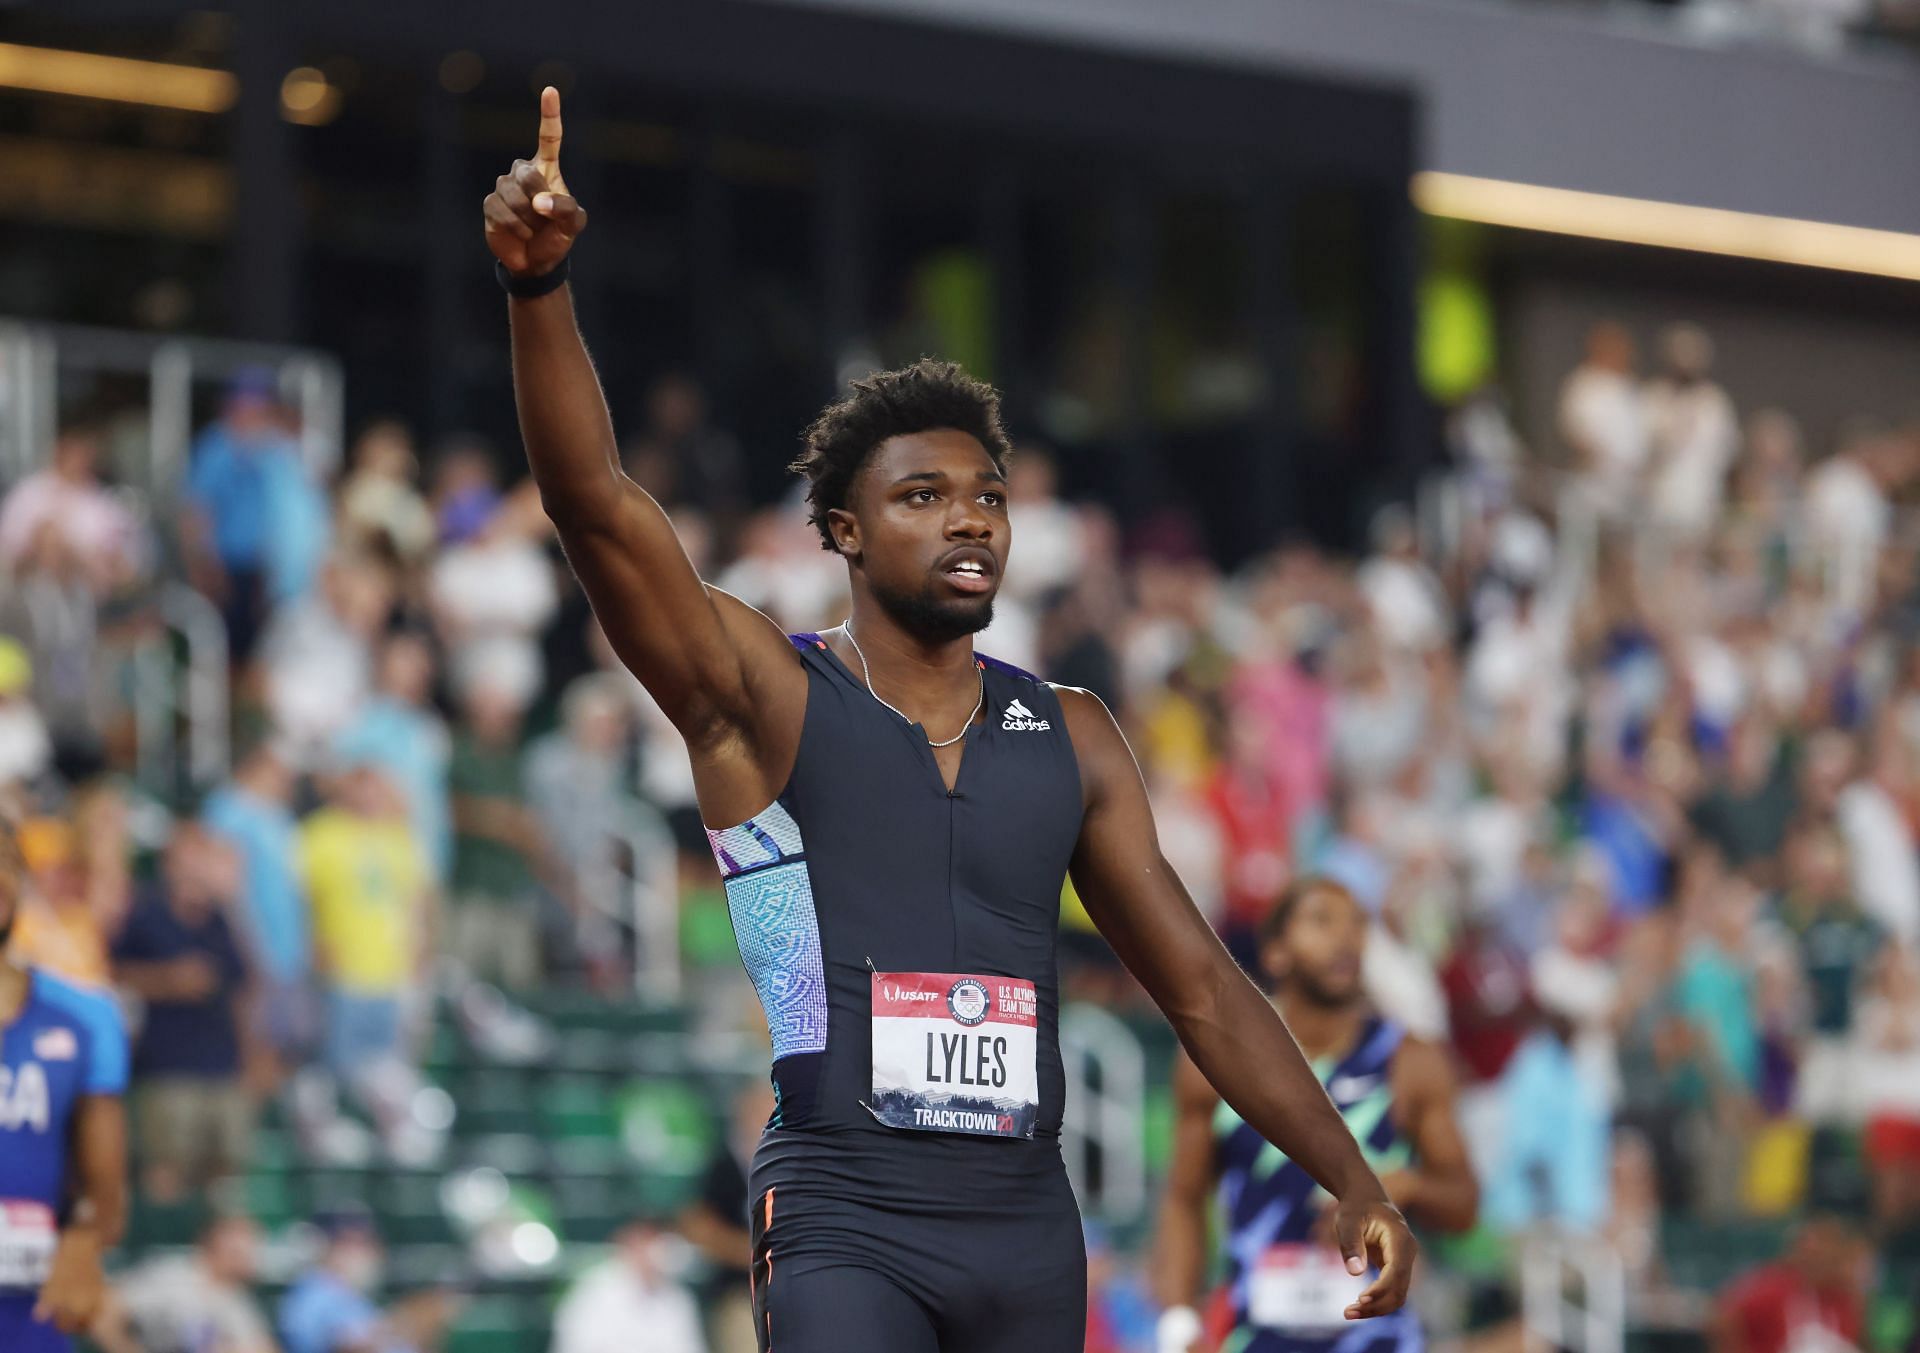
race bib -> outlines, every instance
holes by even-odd
[[[1324,1246],[1295,1244],[1272,1247],[1262,1254],[1249,1275],[1248,1314],[1255,1327],[1296,1331],[1323,1331],[1346,1326],[1344,1311],[1367,1288],[1370,1279],[1349,1274],[1338,1251]]]
[[[898,1128],[1030,1139],[1037,1119],[1037,993],[1031,981],[983,975],[875,972],[872,978],[872,1101],[869,1108],[881,1123]]]
[[[41,1203],[24,1200],[0,1199],[0,1289],[37,1289],[49,1275],[57,1241],[57,1222],[53,1210]]]

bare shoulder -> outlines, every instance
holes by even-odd
[[[1131,752],[1112,713],[1098,695],[1086,689],[1049,683],[1060,701],[1064,723],[1081,773],[1084,800],[1089,807],[1102,798],[1121,773],[1133,767]]]
[[[1390,1075],[1396,1099],[1446,1099],[1451,1097],[1454,1087],[1454,1071],[1451,1056],[1443,1046],[1430,1040],[1407,1035],[1394,1054]]]
[[[1079,755],[1107,753],[1126,750],[1125,740],[1112,713],[1099,696],[1087,689],[1051,683],[1047,683],[1059,699],[1067,729]]]

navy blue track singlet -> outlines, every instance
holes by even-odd
[[[792,776],[777,801],[745,823],[710,833],[743,962],[763,1004],[772,1040],[777,1108],[755,1158],[750,1187],[762,1339],[798,1353],[817,1346],[857,1353],[863,1347],[989,1350],[1001,1346],[1051,1353],[1084,1328],[1084,1255],[1058,1143],[1064,1096],[1055,951],[1061,889],[1084,815],[1079,769],[1056,691],[1031,675],[983,656],[984,719],[970,727],[955,787],[948,791],[924,730],[884,706],[816,634],[792,636],[809,683],[803,730]],[[974,974],[1032,983],[1037,1000],[1037,1109],[1031,1138],[1000,1138],[884,1126],[872,1113],[874,973]],[[884,1316],[895,1293],[904,1301],[894,1322],[860,1334],[845,1311],[872,1306]],[[834,1330],[814,1329],[813,1309],[843,1312]]]
[[[1215,1115],[1215,1157],[1219,1172],[1219,1196],[1228,1262],[1227,1299],[1232,1327],[1220,1344],[1221,1353],[1420,1353],[1425,1345],[1419,1320],[1411,1308],[1347,1325],[1331,1333],[1262,1328],[1252,1320],[1249,1284],[1263,1254],[1276,1247],[1313,1244],[1315,1229],[1329,1199],[1311,1177],[1222,1101]],[[1411,1145],[1400,1135],[1391,1110],[1391,1068],[1406,1034],[1400,1026],[1376,1015],[1369,1018],[1352,1048],[1341,1057],[1315,1060],[1314,1068],[1373,1169],[1382,1175],[1408,1165]]]

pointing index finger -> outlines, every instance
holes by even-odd
[[[554,86],[547,86],[542,90],[540,102],[540,115],[536,160],[544,167],[558,165],[562,136],[561,104],[559,91]]]

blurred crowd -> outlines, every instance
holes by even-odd
[[[1813,1294],[1821,1325],[1856,1346],[1879,1269],[1920,1226],[1920,545],[1901,506],[1920,476],[1920,430],[1860,424],[1812,446],[1787,411],[1738,409],[1714,377],[1711,338],[1689,325],[1662,334],[1649,372],[1624,329],[1601,324],[1564,386],[1553,444],[1524,447],[1492,391],[1452,415],[1452,466],[1416,511],[1387,508],[1357,560],[1288,540],[1229,574],[1177,513],[1124,525],[1097,502],[1063,498],[1044,448],[1022,447],[1012,466],[1013,563],[981,651],[1101,695],[1123,720],[1147,777],[1166,854],[1236,955],[1288,879],[1314,871],[1342,879],[1376,918],[1367,982],[1386,1011],[1456,1052],[1491,1237],[1602,1237],[1627,1264],[1631,1302],[1652,1320],[1669,1294],[1669,1222],[1846,1214],[1729,1296],[1719,1328],[1745,1353],[1778,1353],[1765,1312]],[[39,470],[0,497],[0,802],[19,819],[34,886],[14,944],[20,958],[122,993],[135,1029],[135,1125],[143,1197],[194,1196],[245,1169],[259,1106],[278,1097],[313,1160],[436,1162],[454,1110],[417,1070],[436,997],[564,984],[622,992],[678,965],[671,899],[712,879],[679,739],[610,651],[568,574],[535,492],[505,451],[469,436],[420,454],[406,426],[382,420],[359,432],[334,483],[316,478],[268,374],[243,371],[196,443],[177,501],[144,511],[103,477],[106,425],[74,419]],[[796,499],[754,506],[742,490],[744,454],[684,375],[653,387],[624,451],[629,472],[667,505],[700,572],[798,632],[836,624],[845,605],[844,565],[822,550]],[[153,641],[141,597],[188,582],[226,633],[235,752],[229,777],[169,796],[131,778],[138,686],[117,654]],[[589,1353],[643,1305],[665,1348],[705,1347],[673,1272],[688,1245],[719,1261],[743,1246],[729,1165],[717,1163],[707,1203],[669,1236],[632,1227],[556,1336],[563,1353]],[[1068,993],[1122,1009],[1144,1006],[1068,890],[1062,901]],[[331,1220],[315,1309],[367,1318],[365,1221]],[[1093,1346],[1121,1349],[1150,1316],[1103,1247]],[[193,1263],[226,1274],[248,1243],[215,1224]],[[288,1350],[337,1347],[307,1329],[291,1297],[277,1327]],[[424,1344],[445,1311],[403,1316]]]
[[[1673,11],[1681,30],[1698,39],[1718,44],[1760,42],[1795,46],[1822,54],[1832,54],[1862,34],[1911,40],[1920,34],[1920,7],[1911,0],[1632,0],[1631,8],[1649,5]]]

